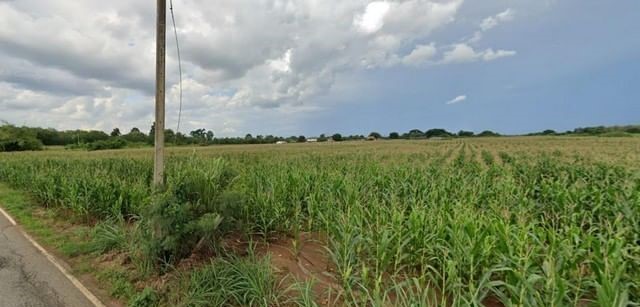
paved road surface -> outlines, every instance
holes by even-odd
[[[64,274],[60,271],[37,249],[22,235],[21,231],[14,226],[4,215],[0,214],[0,307],[77,307],[94,306],[72,283]]]

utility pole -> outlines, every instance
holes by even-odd
[[[164,177],[164,148],[165,142],[164,138],[165,122],[165,64],[166,42],[166,0],[157,0],[157,17],[156,48],[156,87],[155,110],[155,144],[154,167],[154,186],[159,187],[165,184]]]

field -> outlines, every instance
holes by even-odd
[[[0,154],[0,181],[15,189],[27,191],[37,203],[74,223],[89,226],[91,247],[85,254],[121,256],[126,278],[134,289],[119,296],[133,305],[242,306],[627,306],[640,303],[640,138],[538,137],[516,137],[418,141],[388,141],[271,145],[223,146],[169,149],[167,189],[155,193],[150,184],[152,173],[151,149],[86,152],[55,150],[34,153]]]

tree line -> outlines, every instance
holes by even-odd
[[[21,127],[5,124],[0,127],[0,151],[14,151],[39,150],[46,146],[64,146],[69,149],[81,149],[92,150],[115,149],[127,147],[136,147],[154,145],[155,124],[151,125],[148,134],[135,127],[124,134],[119,128],[115,128],[109,133],[97,130],[74,130],[60,131],[50,128],[28,127]],[[425,130],[413,129],[404,133],[392,132],[387,135],[383,135],[377,132],[372,132],[367,135],[344,135],[337,133],[330,135],[321,134],[317,137],[307,137],[303,135],[285,137],[270,135],[257,135],[247,134],[243,137],[216,137],[213,131],[204,129],[197,129],[185,134],[167,128],[164,133],[166,144],[170,146],[195,145],[261,144],[318,142],[388,139],[423,139],[473,137],[499,137],[499,133],[488,130],[478,133],[462,130],[456,133],[439,128]],[[617,126],[607,127],[603,126],[579,128],[561,133],[551,130],[527,134],[528,135],[599,135],[621,136],[635,134],[640,134],[640,126]]]

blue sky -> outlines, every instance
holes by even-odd
[[[308,0],[220,0],[214,4],[205,0],[175,0],[175,4],[184,65],[184,103],[182,133],[199,128],[212,129],[217,136],[267,135],[317,135],[325,133],[361,134],[435,128],[481,131],[489,129],[510,135],[550,129],[562,131],[582,126],[640,124],[640,34],[639,1],[562,0],[377,0],[312,1]],[[154,2],[121,0],[92,2],[22,0],[0,2],[0,119],[14,123],[63,129],[147,129],[153,121],[154,57]],[[167,60],[167,127],[176,129],[178,109],[178,78],[175,43],[169,40]]]

